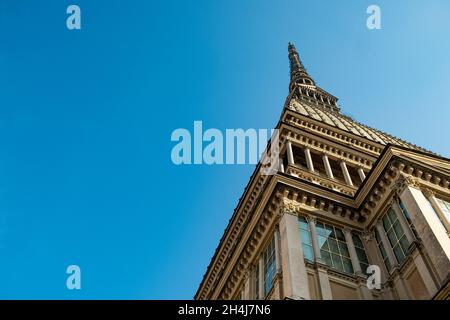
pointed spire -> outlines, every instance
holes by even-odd
[[[288,55],[290,63],[290,76],[289,93],[286,104],[288,105],[291,99],[293,98],[302,100],[335,112],[340,112],[340,108],[337,103],[338,99],[324,90],[317,86],[313,79],[309,75],[301,61],[298,53],[294,45],[290,41],[288,44]]]
[[[309,75],[306,70],[301,61],[298,53],[294,45],[290,41],[288,44],[288,50],[289,54],[288,55],[290,62],[290,73],[291,77],[290,82],[290,91],[295,88],[295,84],[310,86],[315,87],[315,83],[313,79]]]

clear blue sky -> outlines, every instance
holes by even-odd
[[[0,0],[0,298],[121,299],[192,298],[195,293],[224,229],[253,170],[254,166],[176,166],[171,163],[171,132],[178,127],[192,128],[194,120],[202,120],[205,128],[272,128],[276,123],[288,90],[287,41],[294,42],[308,71],[320,86],[339,97],[343,111],[360,121],[449,157],[450,153],[449,125],[450,113],[448,95],[450,84],[450,1],[316,1],[206,0],[186,1]],[[382,31],[369,31],[366,27],[366,8],[374,2],[382,9]],[[82,13],[82,31],[68,31],[65,25],[68,4],[80,5]],[[82,290],[67,291],[65,268],[71,264],[80,265],[82,273]]]

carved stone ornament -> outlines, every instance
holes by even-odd
[[[392,189],[395,191],[398,196],[402,193],[407,186],[420,187],[420,183],[419,183],[418,179],[414,178],[410,176],[402,175],[401,174],[394,184]]]
[[[361,239],[362,237],[363,241],[368,242],[373,241],[375,239],[375,235],[374,232],[366,231],[361,234]]]
[[[426,188],[427,189],[423,189],[422,191],[426,198],[430,199],[431,198],[435,196],[435,192],[433,190]]]
[[[299,205],[293,201],[292,200],[284,199],[282,204],[280,206],[279,214],[280,216],[286,213],[290,214],[294,214],[298,212],[299,208]]]

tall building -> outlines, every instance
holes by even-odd
[[[262,175],[261,163],[257,166],[228,224],[195,297],[203,299],[450,299],[450,160],[360,123],[341,113],[336,97],[317,86],[303,65],[293,44],[289,44],[290,77],[289,92],[277,127],[279,131],[280,163],[278,172],[273,175]]]

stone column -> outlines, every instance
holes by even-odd
[[[415,251],[413,258],[416,269],[420,275],[423,280],[424,284],[426,287],[429,294],[430,298],[434,296],[437,293],[438,289],[429,269],[426,264],[423,258],[421,253],[417,251]]]
[[[387,237],[381,220],[379,220],[375,225],[377,230],[379,234],[384,247],[390,263],[392,268],[394,268],[399,265],[398,264],[397,260],[394,254],[391,246],[389,241]]]
[[[358,168],[357,172],[358,172],[359,177],[360,177],[362,183],[364,181],[366,177],[364,172],[362,168]]]
[[[259,258],[259,265],[258,270],[259,268],[259,274],[257,275],[259,278],[259,282],[258,280],[259,287],[255,289],[259,290],[258,291],[259,300],[263,300],[265,299],[264,286],[264,261],[262,253]]]
[[[445,229],[437,215],[428,201],[420,189],[419,182],[411,177],[407,176],[405,177],[401,176],[395,184],[395,189],[407,211],[418,235],[421,240],[428,255],[437,272],[440,284],[449,276],[450,264],[450,239]]]
[[[347,228],[344,228],[343,230],[346,241],[350,256],[352,264],[354,271],[357,275],[363,275],[362,271],[356,251],[352,237],[351,230]]]
[[[348,186],[353,186],[353,182],[352,181],[349,173],[345,162],[341,160],[340,165],[343,172],[344,178]]]
[[[327,176],[331,179],[334,179],[334,176],[330,165],[329,160],[326,154],[322,154],[324,155],[322,156],[326,172]]]
[[[404,280],[402,277],[402,275],[397,276],[399,277],[394,278],[393,284],[399,299],[402,300],[411,300],[412,298],[410,293],[406,285],[405,284]]]
[[[309,225],[312,243],[314,255],[314,261],[318,262],[322,262],[320,250],[318,242],[318,240],[316,228],[316,220],[314,216],[308,216],[307,220]]]
[[[310,299],[310,296],[307,273],[302,250],[299,228],[297,216],[287,212],[283,212],[279,223],[280,231],[281,248],[282,270],[283,274],[282,278],[285,298],[296,299]]]
[[[332,300],[332,293],[329,278],[327,271],[327,269],[319,265],[317,269],[320,289],[321,295],[323,300]]]
[[[307,164],[307,167],[310,172],[314,172],[314,168],[312,159],[310,151],[309,147],[308,149],[307,147],[304,151]]]
[[[292,145],[290,141],[287,141],[286,147],[288,159],[288,163],[289,165],[293,165],[294,163],[294,157],[293,152]]]

